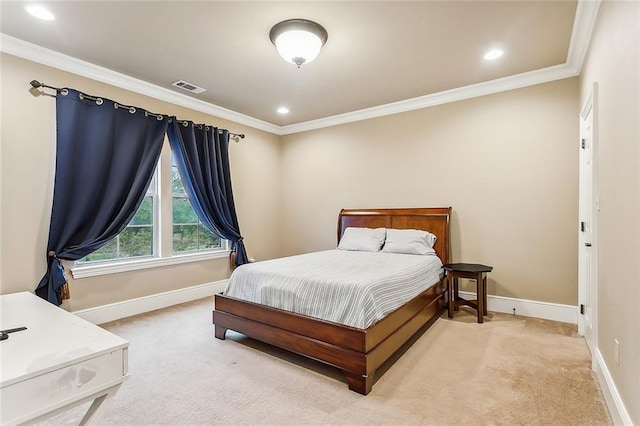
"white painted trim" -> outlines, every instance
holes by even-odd
[[[580,74],[588,49],[592,33],[595,26],[598,11],[600,6],[601,0],[579,0],[577,6],[567,59],[567,64],[578,74]]]
[[[229,256],[230,251],[228,250],[218,250],[214,251],[185,254],[177,254],[171,257],[159,258],[154,257],[127,261],[76,265],[71,267],[71,272],[74,279],[78,279],[103,275],[133,271],[174,265],[215,259],[224,258]]]
[[[577,324],[577,320],[578,310],[577,306],[522,299],[491,295],[487,295],[487,309],[490,311],[513,314],[515,309],[515,313],[519,315],[563,322]],[[476,293],[459,291],[461,297],[472,300],[476,298]]]
[[[280,135],[291,134],[369,119],[435,106],[481,96],[488,95],[572,77],[577,75],[576,71],[564,64],[480,83],[396,102],[315,120],[280,127]]]
[[[4,34],[0,33],[0,51],[16,56],[139,93],[148,96],[272,133],[280,136],[385,116],[501,92],[572,77],[579,75],[586,54],[601,0],[578,0],[570,44],[566,63],[525,73],[423,96],[310,121],[283,126],[273,124],[155,85],[24,41]]]
[[[603,393],[608,410],[614,425],[634,426],[630,416],[618,391],[614,381],[609,371],[600,351],[596,348],[594,356],[594,371]]]
[[[85,61],[0,33],[0,51],[32,61],[128,90],[177,105],[199,111],[254,128],[278,134],[279,126],[185,95],[174,91]]]
[[[86,320],[95,324],[100,324],[143,313],[190,301],[195,300],[213,295],[224,290],[228,279],[218,281],[195,286],[138,298],[96,307],[71,312]]]
[[[95,324],[99,324],[142,313],[209,296],[224,290],[228,279],[167,292],[77,311],[73,313]],[[520,315],[577,324],[577,307],[573,306],[544,302],[498,296],[488,295],[488,310],[503,313],[513,313],[513,308],[516,308],[516,314]],[[458,292],[463,298],[474,299],[476,293]]]

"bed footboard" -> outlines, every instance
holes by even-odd
[[[215,326],[215,338],[224,339],[228,328],[255,339],[325,363],[341,369],[344,373],[351,390],[366,395],[371,391],[377,369],[418,332],[426,330],[444,311],[444,297],[443,282],[441,281],[416,297],[381,321],[366,329],[359,329],[325,321],[233,298],[220,294],[215,295],[215,309],[213,313],[213,322]]]

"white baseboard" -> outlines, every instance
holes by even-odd
[[[210,296],[225,289],[227,280],[223,280],[214,282],[138,298],[96,307],[75,311],[73,313],[82,318],[95,324],[100,324],[174,305]]]
[[[87,309],[72,312],[84,319],[96,324],[100,324],[170,306],[210,296],[225,289],[227,279],[214,282],[158,294],[152,295]],[[503,313],[513,313],[514,307],[516,315],[520,315],[571,323],[577,323],[577,307],[574,306],[488,295],[488,310]],[[460,296],[471,299],[475,299],[475,293],[461,291]]]
[[[576,306],[529,300],[512,298],[500,296],[487,295],[487,309],[490,311],[513,314],[515,308],[515,314],[525,316],[551,320],[575,324],[577,324],[577,320],[578,310]],[[466,299],[476,299],[476,293],[459,291],[460,296]]]
[[[633,426],[633,423],[611,376],[601,353],[597,347],[593,356],[594,362],[594,370],[603,393],[608,410],[614,425],[618,425]]]

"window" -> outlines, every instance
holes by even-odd
[[[174,156],[172,154],[172,165],[171,178],[173,199],[172,206],[173,228],[173,253],[181,253],[206,250],[221,249],[221,239],[204,226],[197,216],[193,208],[190,203],[176,165]]]
[[[101,248],[79,260],[76,263],[80,264],[92,262],[110,261],[124,259],[147,257],[153,256],[157,251],[154,246],[154,228],[157,227],[157,185],[156,172],[148,189],[144,199],[131,221],[119,235]]]
[[[199,220],[189,201],[170,150],[164,149],[155,174],[144,200],[131,221],[119,235],[100,249],[75,262],[70,268],[75,279],[93,276],[216,258],[227,257],[230,244],[209,231]]]

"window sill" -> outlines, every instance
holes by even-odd
[[[140,270],[168,266],[187,263],[228,257],[231,250],[217,250],[204,253],[178,254],[171,257],[161,258],[149,258],[129,261],[125,261],[102,264],[82,265],[72,266],[70,270],[74,279],[78,279],[110,274]]]

